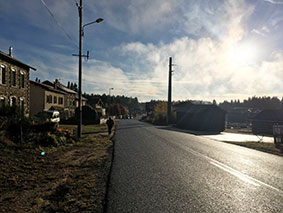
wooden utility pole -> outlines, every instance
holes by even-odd
[[[79,58],[79,89],[78,95],[79,97],[79,102],[78,106],[79,110],[79,114],[77,130],[77,137],[80,138],[81,138],[82,132],[82,57],[86,57],[88,60],[89,56],[89,51],[87,51],[87,55],[84,55],[82,54],[83,50],[82,41],[84,34],[84,27],[95,23],[99,23],[103,21],[103,19],[102,18],[98,18],[97,20],[83,25],[82,23],[83,9],[83,5],[82,0],[80,0],[79,6],[77,2],[77,5],[79,13],[79,54],[73,54],[73,56],[78,56]]]
[[[169,75],[168,90],[168,100],[167,115],[167,125],[169,125],[171,121],[171,108],[172,102],[171,104],[172,94],[172,71],[173,73],[172,68],[172,57],[169,57]]]
[[[79,14],[79,102],[78,106],[79,110],[79,116],[77,133],[78,138],[81,138],[82,130],[82,39],[83,35],[82,18],[82,11],[83,7],[82,4],[82,0],[80,0],[80,5],[78,6]]]

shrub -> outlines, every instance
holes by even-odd
[[[45,122],[41,123],[33,124],[32,129],[32,131],[36,133],[43,132],[49,132],[54,133],[56,130],[56,125],[58,124],[51,122]]]
[[[14,106],[9,106],[5,105],[0,108],[0,113],[1,129],[5,130],[6,134],[10,137],[9,138],[15,142],[19,142],[24,140],[28,135],[30,133],[31,127],[31,120],[23,115],[21,111],[18,107]]]
[[[85,125],[93,124],[97,124],[101,121],[100,120],[97,113],[96,112],[91,106],[83,106],[82,109],[82,124]],[[77,123],[79,115],[79,110],[77,107],[75,111],[76,123]]]
[[[163,101],[164,102],[160,102],[155,105],[154,109],[152,114],[146,118],[146,121],[157,125],[167,125],[167,102]],[[170,123],[174,123],[176,118],[175,112],[174,114],[172,109],[171,115],[171,119]]]

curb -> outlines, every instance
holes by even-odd
[[[114,159],[115,145],[115,141],[114,139],[116,131],[115,132],[116,128],[116,123],[115,123],[111,134],[110,135],[109,141],[110,140],[111,140],[113,145],[112,148],[111,160],[111,164],[110,166],[108,175],[106,183],[106,189],[105,196],[103,202],[103,213],[106,213],[108,209],[108,200],[109,202],[108,198],[110,185],[111,179],[112,170],[113,166]]]

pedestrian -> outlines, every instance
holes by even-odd
[[[109,117],[106,123],[108,127],[108,133],[110,136],[112,128],[114,124],[114,122],[111,117]]]

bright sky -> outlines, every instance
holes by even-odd
[[[83,92],[98,94],[108,93],[109,88],[114,88],[110,94],[137,97],[141,101],[148,101],[152,99],[167,99],[168,79],[168,66],[169,56],[173,58],[174,67],[173,84],[173,100],[195,99],[211,101],[215,99],[219,101],[234,99],[241,99],[256,95],[278,96],[280,100],[283,95],[283,0],[150,0],[83,0],[84,7],[83,14],[83,24],[96,20],[100,16],[104,22],[87,26],[83,40],[84,52],[90,50],[90,59],[83,63]],[[0,50],[7,53],[9,46],[13,46],[13,57],[37,68],[37,72],[31,71],[30,80],[37,78],[54,81],[55,77],[65,84],[69,81],[78,82],[78,57],[71,56],[78,53],[78,12],[75,2],[80,0],[44,0],[47,6],[72,40],[68,38],[61,27],[57,24],[43,4],[41,0],[1,0],[0,5]]]

